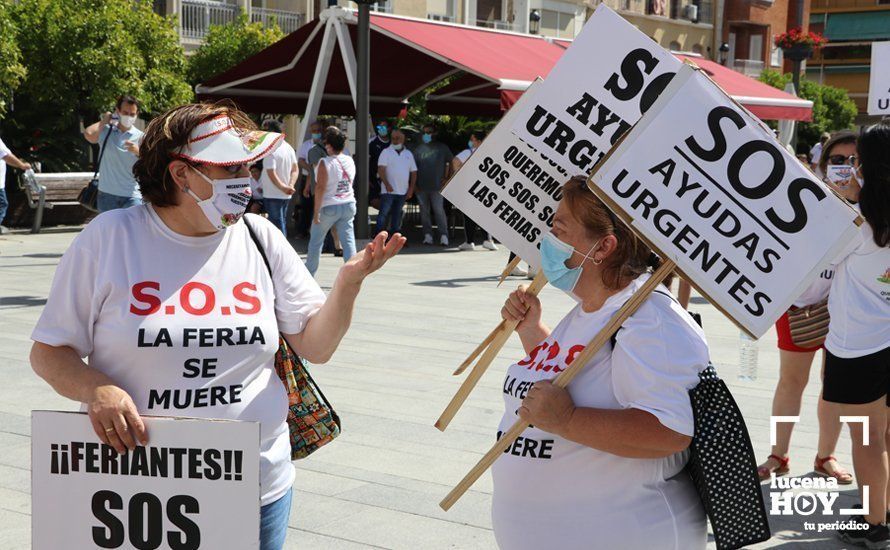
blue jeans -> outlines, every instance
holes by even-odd
[[[260,550],[282,550],[286,538],[289,516],[292,502],[293,490],[291,487],[286,494],[279,499],[271,503],[261,507],[260,542]]]
[[[263,206],[268,215],[270,223],[271,222],[282,231],[283,235],[287,235],[287,210],[290,199],[283,199],[263,198]]]
[[[8,202],[6,193],[5,188],[0,189],[0,225],[3,221],[7,212],[8,206]]]
[[[129,208],[129,207],[144,204],[140,198],[132,197],[125,197],[98,191],[97,200],[97,208],[100,213],[116,209]]]
[[[382,194],[380,208],[377,220],[376,229],[378,233],[385,230],[389,231],[390,235],[401,231],[401,227],[403,211],[403,207],[406,201],[406,195],[386,194]]]
[[[319,212],[319,223],[313,223],[310,229],[310,238],[307,253],[306,267],[313,277],[318,269],[319,260],[322,250],[325,237],[332,227],[336,227],[343,250],[343,258],[346,262],[356,253],[356,249],[353,224],[356,213],[356,202],[349,203],[322,207]]]

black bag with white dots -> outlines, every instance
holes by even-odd
[[[725,382],[719,378],[713,365],[709,364],[699,375],[699,385],[689,390],[694,422],[694,433],[690,447],[690,455],[686,468],[702,501],[705,512],[710,522],[718,550],[733,550],[770,539],[771,534],[751,440],[742,414]],[[698,325],[702,326],[701,315],[688,311]],[[652,294],[661,294],[674,300],[673,295],[656,289]],[[617,341],[617,332],[611,339],[613,350]]]
[[[742,414],[724,381],[719,378],[712,364],[699,374],[700,383],[689,391],[694,416],[694,434],[690,448],[690,457],[686,469],[693,481],[711,524],[718,550],[732,550],[770,539],[771,534],[751,441]]]

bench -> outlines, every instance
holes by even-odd
[[[31,233],[39,233],[42,224],[44,209],[51,209],[57,206],[80,206],[77,200],[79,193],[91,180],[93,176],[93,172],[51,173],[35,173],[27,172],[20,176],[19,185],[25,192],[30,208],[36,210]]]

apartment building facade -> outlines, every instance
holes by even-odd
[[[673,51],[691,52],[712,59],[716,59],[714,44],[714,30],[717,23],[713,0],[604,0],[605,4],[615,10],[640,30],[664,47]]]
[[[603,1],[663,46],[678,51],[692,52],[715,58],[712,54],[716,13],[712,3],[724,0],[385,0],[370,6],[373,11],[513,32],[537,34],[554,38],[573,39],[595,7]],[[176,16],[180,26],[180,35],[187,52],[195,49],[201,42],[210,26],[229,23],[245,12],[250,20],[270,24],[274,21],[286,32],[292,32],[311,19],[328,6],[329,0],[154,0],[156,13]],[[336,0],[335,4],[348,8],[357,8],[351,0]]]
[[[154,11],[162,15],[175,15],[178,22],[180,39],[188,54],[200,45],[211,25],[224,25],[233,22],[242,13],[247,14],[249,20],[267,25],[277,24],[286,34],[292,32],[313,18],[318,12],[318,0],[154,0],[153,5]]]
[[[811,0],[725,0],[722,27],[721,43],[725,43],[729,48],[724,57],[727,66],[752,77],[757,77],[765,69],[791,71],[791,65],[786,63],[782,56],[782,51],[774,46],[774,40],[777,35],[797,26],[806,29]]]
[[[856,103],[860,113],[855,123],[862,125],[876,122],[879,117],[870,117],[866,114],[872,42],[890,40],[890,0],[814,0],[809,18],[810,28],[824,34],[830,41],[807,62],[806,78],[825,84],[845,89]]]

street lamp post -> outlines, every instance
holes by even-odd
[[[539,31],[540,25],[541,16],[539,11],[536,9],[529,12],[529,34],[537,35]]]
[[[729,43],[723,42],[719,48],[719,54],[720,64],[725,66],[726,65],[730,48]]]
[[[357,42],[356,109],[356,171],[357,211],[355,223],[355,239],[364,240],[370,238],[370,232],[368,212],[369,178],[369,155],[368,124],[370,115],[369,110],[369,76],[370,54],[370,5],[378,0],[355,0],[358,5]]]

